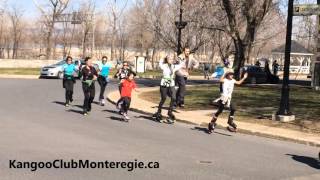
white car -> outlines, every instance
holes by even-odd
[[[62,79],[64,75],[63,72],[63,65],[66,63],[65,60],[62,60],[55,64],[48,66],[44,66],[40,71],[40,78],[57,78]],[[81,63],[81,61],[79,60],[74,60],[73,62],[79,67]]]

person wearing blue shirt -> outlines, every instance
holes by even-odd
[[[99,67],[99,71],[98,82],[100,86],[100,90],[99,103],[102,107],[103,106],[105,105],[104,93],[109,80],[108,79],[109,73],[111,68],[112,68],[110,63],[107,62],[108,58],[105,56],[103,56],[102,59],[102,61],[98,63]]]
[[[74,74],[76,73],[77,69],[77,67],[72,62],[72,57],[70,56],[69,55],[66,59],[66,64],[63,65],[63,70],[64,74],[63,81],[63,86],[65,89],[65,97],[66,101],[65,106],[68,107],[69,105],[73,100],[73,89],[75,81]]]

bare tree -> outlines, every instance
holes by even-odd
[[[92,56],[93,54],[94,46],[92,43],[90,46],[89,42],[94,43],[94,22],[95,6],[94,1],[90,0],[85,0],[81,5],[80,9],[80,13],[82,16],[83,21],[82,24],[82,29],[83,33],[82,40],[82,56],[85,57],[88,55],[87,52],[88,48],[91,47]]]
[[[256,33],[264,18],[270,9],[272,5],[272,0],[257,0],[259,1],[251,0],[247,0],[236,2],[229,0],[222,0],[222,4],[228,19],[228,30],[227,28],[228,33],[232,38],[234,42],[235,50],[235,56],[234,67],[237,74],[246,61],[249,61],[249,59],[253,44],[255,39]],[[243,32],[241,29],[244,25],[245,29]],[[240,18],[244,16],[244,19]],[[243,23],[242,25],[240,21]]]
[[[33,0],[35,4],[44,16],[44,23],[47,31],[46,42],[46,55],[49,60],[51,58],[52,42],[52,37],[57,17],[63,13],[67,7],[69,3],[69,0],[46,0],[46,2],[44,5],[40,5],[36,0]]]
[[[18,49],[21,38],[22,31],[23,27],[22,26],[21,19],[23,15],[23,11],[20,9],[16,7],[12,7],[12,8],[8,14],[10,18],[11,21],[11,25],[12,31],[11,30],[12,35],[12,59],[16,59],[17,57]]]
[[[107,7],[111,12],[109,16],[109,20],[111,29],[111,37],[110,35],[111,41],[111,60],[114,60],[115,58],[115,48],[117,35],[118,31],[118,27],[119,19],[123,16],[125,9],[127,5],[128,0],[126,0],[123,6],[122,7],[118,7],[117,4],[117,0],[108,0]]]

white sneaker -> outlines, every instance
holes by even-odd
[[[127,114],[128,113],[124,113],[123,115],[126,120],[130,120],[130,119]]]
[[[104,106],[105,104],[105,99],[102,99],[101,101],[101,105]]]

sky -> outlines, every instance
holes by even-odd
[[[7,3],[8,7],[13,7],[13,6],[23,10],[24,13],[23,13],[25,17],[31,17],[29,18],[37,17],[41,14],[40,13],[39,11],[32,0],[7,0]],[[96,2],[97,11],[100,11],[106,8],[108,0],[94,0],[95,4]],[[71,4],[70,4],[71,9],[77,9],[81,0],[70,0]],[[123,7],[125,5],[126,1],[126,0],[117,0],[117,4],[119,7]],[[127,6],[128,7],[133,4],[134,0],[127,0],[128,1]],[[46,0],[35,0],[40,3]]]

